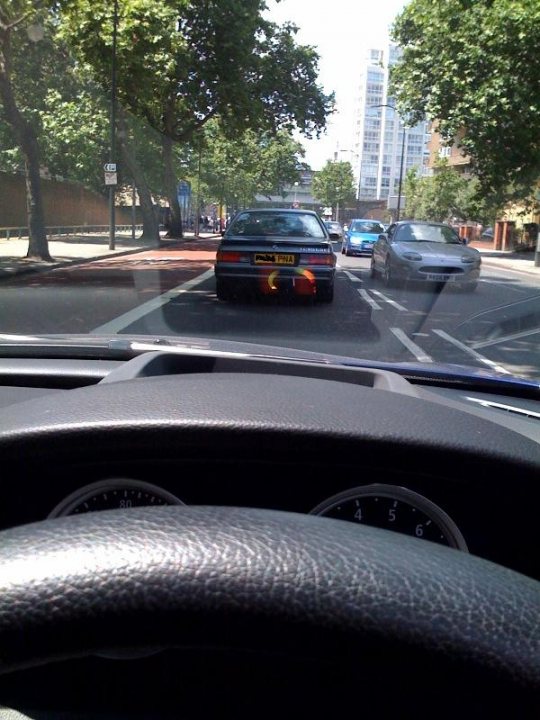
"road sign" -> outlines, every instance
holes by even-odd
[[[105,163],[104,165],[104,169],[105,173],[116,173],[117,171],[117,164],[115,163]]]
[[[117,173],[115,172],[110,172],[106,171],[105,174],[105,185],[108,186],[117,185]]]

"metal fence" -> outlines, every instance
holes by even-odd
[[[73,235],[96,234],[109,234],[109,225],[85,225],[83,226],[51,226],[45,228],[48,238]],[[8,240],[14,238],[20,239],[29,237],[28,227],[0,227],[0,237]],[[116,232],[136,232],[143,229],[142,223],[134,226],[130,224],[115,225]]]

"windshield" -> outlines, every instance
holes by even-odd
[[[352,232],[372,234],[379,234],[384,232],[384,227],[380,224],[375,222],[363,221],[354,221],[350,226],[349,230]]]
[[[0,358],[10,352],[8,344],[63,342],[76,356],[84,342],[106,350],[112,341],[146,340],[223,349],[226,342],[243,352],[382,366],[401,372],[438,371],[454,375],[540,380],[540,78],[537,47],[522,34],[540,25],[540,5],[530,0],[445,0],[386,0],[368,3],[364,14],[349,0],[336,0],[331,7],[308,0],[232,0],[204,3],[193,0],[74,0],[70,2],[14,0],[0,3]],[[343,47],[355,50],[344,65]]]
[[[418,242],[447,243],[461,244],[460,239],[456,231],[449,227],[437,225],[417,224],[408,224],[399,228],[396,234],[396,240],[404,242]]]
[[[243,212],[235,219],[228,230],[226,235],[274,236],[289,236],[310,237],[322,239],[326,236],[318,219],[313,215],[298,213],[287,213]]]

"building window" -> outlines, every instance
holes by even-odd
[[[439,150],[439,156],[442,158],[446,158],[450,157],[451,153],[451,147],[441,147]]]

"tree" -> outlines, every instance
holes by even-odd
[[[434,175],[427,177],[420,177],[416,169],[412,169],[407,172],[405,183],[405,214],[409,218],[439,222],[452,221],[472,221],[484,224],[494,216],[497,208],[493,206],[486,200],[479,200],[479,183],[477,179],[464,177],[448,165],[447,159],[441,159],[436,163]]]
[[[207,198],[219,202],[224,201],[229,205],[251,203],[258,193],[265,195],[282,194],[284,186],[298,180],[300,160],[304,153],[303,147],[286,131],[278,131],[275,136],[271,133],[258,133],[252,130],[245,131],[236,139],[231,140],[223,132],[219,122],[213,119],[205,126],[202,150],[202,182]]]
[[[12,131],[23,159],[25,168],[29,243],[27,256],[46,260],[50,260],[45,227],[40,175],[40,151],[34,118],[21,107],[21,101],[17,94],[17,71],[14,67],[14,43],[25,43],[24,56],[28,59],[34,55],[35,51],[29,38],[24,32],[29,26],[30,21],[38,19],[31,0],[12,0],[9,6],[3,4],[0,8],[0,97],[4,119]]]
[[[313,177],[312,188],[313,196],[325,206],[337,207],[353,200],[355,196],[355,189],[354,178],[352,168],[350,162],[334,162],[328,161],[323,169]]]
[[[446,0],[440,3],[429,0],[411,0],[396,20],[393,29],[393,38],[403,49],[403,56],[391,73],[391,90],[402,113],[410,113],[414,122],[426,116],[439,122],[438,129],[444,139],[451,142],[456,139],[464,154],[469,155],[479,182],[479,191],[497,203],[509,197],[527,197],[540,172],[540,55],[534,42],[533,29],[540,26],[540,3],[536,0]]]
[[[27,39],[12,46],[11,55],[12,83],[20,112],[31,128],[39,147],[39,165],[45,166],[51,174],[78,182],[100,193],[104,192],[102,164],[109,159],[109,103],[101,88],[92,79],[88,66],[75,60],[61,41],[55,16],[44,12],[39,17],[43,30],[43,37],[35,47]],[[156,150],[155,131],[124,113],[119,116],[118,132],[119,148],[123,162],[120,167],[120,185],[136,182],[142,210],[143,222],[142,238],[157,242],[159,235],[159,227],[146,177],[153,173],[153,183],[158,193],[163,193],[163,181],[159,142]],[[16,171],[25,167],[24,155],[11,126],[0,120],[0,137],[2,148],[2,167]],[[32,235],[28,254],[48,258],[48,254],[34,251]],[[155,182],[159,170],[159,182]]]
[[[162,134],[164,175],[172,214],[171,236],[182,236],[182,226],[176,192],[178,174],[173,157],[173,142],[188,143],[213,117],[219,117],[223,129],[231,138],[249,128],[261,131],[297,130],[308,137],[321,132],[333,107],[333,96],[324,94],[316,82],[318,57],[314,49],[295,43],[296,27],[290,24],[279,26],[264,19],[265,0],[224,0],[201,3],[196,0],[165,0],[158,4],[148,0],[127,0],[121,4],[118,40],[118,90],[120,102],[141,117]],[[60,3],[64,20],[64,34],[85,61],[89,62],[102,82],[107,83],[110,76],[112,5],[108,0],[66,0]]]

